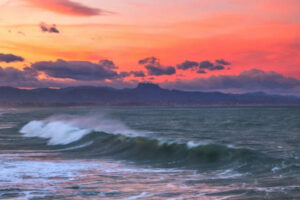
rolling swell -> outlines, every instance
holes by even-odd
[[[55,146],[62,151],[71,153],[76,151],[75,155],[80,155],[93,158],[98,157],[104,157],[128,160],[143,163],[149,163],[152,165],[167,167],[186,167],[191,168],[203,166],[210,167],[224,167],[226,168],[235,166],[239,164],[244,164],[256,162],[256,161],[266,159],[263,154],[247,149],[235,149],[222,145],[212,144],[192,146],[192,147],[185,143],[174,143],[162,142],[156,139],[152,139],[143,137],[129,137],[121,135],[117,135],[101,132],[94,132],[82,138],[81,140],[65,146]]]
[[[209,168],[229,168],[244,165],[242,166],[260,163],[268,159],[264,154],[248,149],[238,149],[216,144],[198,145],[187,143],[179,143],[163,141],[142,136],[136,134],[132,135],[127,133],[132,131],[123,124],[116,125],[115,122],[111,124],[114,127],[118,127],[118,131],[108,126],[108,121],[105,121],[105,126],[98,123],[93,127],[90,121],[84,121],[68,117],[66,118],[59,117],[48,119],[41,121],[33,121],[24,126],[20,131],[25,137],[38,137],[48,139],[48,144],[54,149],[72,157],[95,158],[112,158],[120,160],[128,160],[143,164],[149,164],[153,166],[164,167]]]

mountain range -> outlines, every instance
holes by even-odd
[[[174,105],[172,106],[181,105],[193,106],[202,105],[227,105],[231,106],[246,105],[300,105],[300,98],[295,96],[290,96],[272,95],[261,92],[238,94],[232,94],[217,92],[192,92],[176,90],[163,89],[158,85],[150,83],[141,83],[135,88],[118,89],[107,87],[93,87],[89,86],[79,87],[72,87],[57,89],[43,88],[27,90],[10,87],[0,87],[0,104],[3,105],[65,105],[151,105],[155,106],[160,105]]]

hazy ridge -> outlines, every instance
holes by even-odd
[[[118,89],[106,87],[92,87],[88,86],[80,87],[72,87],[57,89],[44,88],[28,90],[9,87],[0,87],[0,104],[3,105],[155,105],[175,105],[228,105],[300,105],[300,98],[293,96],[270,95],[262,92],[238,94],[230,94],[218,92],[192,92],[176,90],[170,90],[161,88],[157,85],[149,83],[140,83],[136,88],[128,89]]]

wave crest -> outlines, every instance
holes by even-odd
[[[48,139],[48,145],[54,145],[55,150],[66,153],[72,156],[81,156],[85,158],[105,157],[135,161],[149,164],[161,167],[194,167],[198,168],[204,165],[205,168],[210,167],[223,167],[227,168],[247,163],[253,163],[267,159],[267,157],[257,152],[247,149],[240,149],[232,148],[222,145],[214,144],[196,143],[192,141],[187,143],[168,142],[157,139],[153,139],[146,137],[144,133],[132,130],[122,123],[118,121],[100,118],[65,116],[55,116],[42,121],[32,121],[25,125],[20,131],[26,137],[38,137]]]
[[[20,132],[26,137],[38,137],[46,139],[49,139],[48,144],[51,145],[66,145],[75,142],[79,140],[83,137],[93,132],[106,132],[112,134],[118,134],[125,135],[129,137],[133,137],[139,135],[143,135],[143,132],[138,132],[127,127],[126,125],[119,121],[106,118],[102,115],[88,116],[80,116],[62,115],[57,116],[53,116],[44,120],[38,121],[32,121],[23,126]]]

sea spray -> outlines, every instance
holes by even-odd
[[[107,132],[105,133],[124,135],[128,137],[143,136],[145,132],[133,130],[128,127],[120,121],[111,119],[103,115],[88,115],[84,116],[62,115],[56,115],[46,119],[37,121],[37,120],[32,121],[26,124],[20,131],[25,137],[38,137],[42,138],[49,139],[48,144],[51,145],[65,145],[79,140],[86,135],[93,132]]]
[[[48,122],[48,123],[41,121],[31,121],[20,130],[20,133],[24,134],[24,136],[29,137],[38,137],[42,138],[49,139],[48,144],[51,145],[65,145],[76,141],[81,139],[82,137],[91,132],[91,130],[87,129],[82,129],[71,125],[62,121]]]

